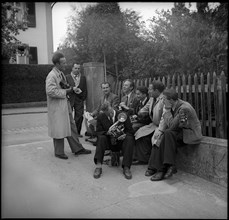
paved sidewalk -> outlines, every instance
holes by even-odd
[[[65,151],[69,158],[68,160],[61,160],[53,156],[53,144],[51,139],[30,143],[7,146],[3,146],[2,155],[2,217],[5,218],[137,218],[196,219],[223,219],[227,218],[227,189],[198,177],[178,170],[178,173],[169,179],[156,182],[151,182],[149,177],[143,176],[147,166],[131,166],[133,177],[130,181],[124,178],[121,167],[110,167],[107,165],[103,165],[103,172],[101,178],[97,179],[93,179],[93,173],[95,166],[93,162],[95,147],[85,142],[83,137],[81,141],[85,148],[92,150],[92,154],[86,155],[74,156],[71,152],[67,142],[65,140]]]
[[[23,132],[13,131],[6,133],[4,139],[11,137],[12,143],[8,141],[6,146],[3,141],[2,152],[2,217],[5,218],[145,218],[150,219],[154,218],[177,219],[227,219],[227,188],[221,186],[207,181],[199,177],[180,171],[169,179],[156,182],[151,182],[149,177],[144,176],[147,165],[131,167],[133,177],[130,181],[124,178],[121,167],[110,167],[107,165],[103,165],[103,172],[101,178],[97,179],[93,179],[93,173],[95,166],[93,160],[95,150],[95,146],[85,141],[85,136],[79,139],[84,147],[92,150],[92,154],[86,155],[74,156],[71,152],[67,141],[65,139],[65,151],[69,158],[68,160],[61,160],[53,156],[53,143],[51,138],[47,134],[47,128],[38,130],[38,128],[30,131],[29,128]],[[18,118],[25,120],[26,113],[32,113],[47,112],[47,108],[43,107],[34,107],[32,108],[24,108],[4,109],[4,114],[19,114],[12,117],[4,116],[9,119]],[[36,114],[29,117],[37,117],[37,121],[46,120],[44,114]],[[19,142],[23,134],[27,142]],[[82,134],[86,131],[83,123]],[[10,122],[6,120],[5,123]]]

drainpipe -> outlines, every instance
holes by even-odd
[[[51,5],[51,10],[53,7],[57,2],[53,2]]]

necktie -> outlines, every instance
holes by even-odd
[[[151,112],[152,117],[153,115],[153,110],[156,104],[156,98],[153,98],[153,104]]]
[[[113,124],[114,123],[113,120],[112,116],[110,116],[108,117],[111,123]]]
[[[174,116],[174,111],[171,107],[171,111],[173,118]]]
[[[107,96],[104,96],[104,102],[107,102],[108,101]]]
[[[128,95],[126,101],[126,106],[128,106],[129,102],[128,104],[129,100],[129,96]]]
[[[62,71],[61,74],[62,78],[65,82],[66,80],[66,79]]]

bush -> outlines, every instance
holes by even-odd
[[[54,65],[48,64],[49,65],[23,64],[1,64],[2,80],[2,104],[17,103],[33,102],[37,102],[46,101],[45,84],[45,80],[48,74],[52,69]],[[65,74],[69,74],[71,71],[71,66],[67,66]]]

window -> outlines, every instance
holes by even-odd
[[[30,47],[29,52],[29,64],[38,64],[37,51],[37,47]]]
[[[36,27],[36,19],[35,6],[35,2],[26,2],[27,9],[27,13],[28,27]]]

